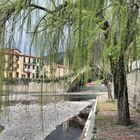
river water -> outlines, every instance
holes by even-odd
[[[71,118],[79,114],[80,110],[81,111],[88,106],[94,103],[96,95],[93,92],[93,90],[87,90],[83,92],[69,93],[54,93],[56,94],[37,93],[15,94],[13,93],[8,95],[8,105],[7,104],[3,104],[1,108],[0,121],[0,125],[4,127],[4,129],[0,134],[0,140],[52,140],[49,137],[51,133],[55,136],[58,138],[56,140],[62,139],[62,136],[60,135],[64,135],[64,133],[62,125],[64,126],[64,122],[66,123]],[[68,133],[67,138],[63,137],[65,139],[64,140],[68,140],[71,139],[71,135],[75,136],[79,136],[82,130],[80,127],[68,127]],[[2,99],[3,103],[7,97],[2,96]],[[59,138],[57,137],[58,133],[61,137]],[[72,140],[77,140],[78,138],[74,137],[76,138]],[[53,131],[57,129],[57,131]],[[72,130],[75,129],[74,131]]]

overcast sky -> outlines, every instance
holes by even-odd
[[[21,28],[20,30],[21,21],[19,20],[16,25],[16,27],[14,31],[15,34],[13,38],[12,34],[13,36],[13,32],[10,31],[12,30],[8,30],[10,29],[12,24],[11,23],[13,22],[8,22],[7,25],[8,28],[7,29],[7,33],[5,34],[6,38],[9,38],[10,36],[11,45],[12,43],[13,48],[17,48],[24,54],[30,55],[29,50],[31,42],[31,38],[30,33],[28,33],[29,31],[27,29],[27,20],[25,23],[23,27],[22,37],[21,34]],[[40,6],[46,7],[47,8],[51,10],[51,7],[53,7],[51,2],[50,1],[52,0],[38,0]],[[32,14],[31,18],[32,26],[31,32],[32,31],[34,30],[34,27],[39,19],[39,16],[36,16],[35,11],[33,11]],[[62,4],[64,0],[56,0],[56,1],[57,6],[60,2]],[[44,12],[40,10],[39,15],[43,15],[44,13]],[[67,33],[68,35],[66,27],[64,31],[66,35]],[[6,47],[10,47],[8,45],[8,40],[6,39],[7,40]],[[31,54],[34,55],[35,53],[34,54],[34,50],[33,48]],[[60,46],[60,51],[62,51],[61,44]],[[34,46],[31,47],[34,48]]]

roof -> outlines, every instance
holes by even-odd
[[[11,54],[11,55],[17,55],[23,57],[37,58],[40,59],[41,57],[37,57],[37,56],[25,55],[21,53],[21,51],[18,49],[17,48],[10,49],[10,48],[2,48],[1,51],[0,51],[2,54]],[[43,57],[42,58],[43,58]]]

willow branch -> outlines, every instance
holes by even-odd
[[[53,14],[54,11],[52,11],[44,7],[34,4],[31,4],[28,6],[33,7],[37,9],[42,10],[50,14]]]

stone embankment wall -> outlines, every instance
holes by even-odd
[[[66,88],[67,84],[63,81],[59,82],[57,82],[53,83],[55,82],[45,83],[29,82],[29,83],[25,85],[26,84],[8,85],[3,85],[3,90],[5,91],[20,92],[20,93],[23,92],[23,93],[28,92],[45,92],[49,93],[62,92],[66,90]]]
[[[136,110],[140,112],[140,69],[138,70],[136,70],[132,72],[127,75],[128,90],[129,101],[130,105],[136,109]]]

